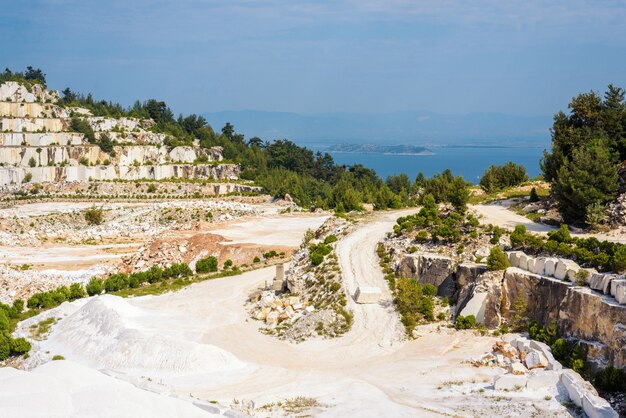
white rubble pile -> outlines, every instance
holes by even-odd
[[[307,306],[306,302],[302,302],[299,297],[287,295],[276,296],[273,291],[264,291],[262,292],[257,292],[251,296],[251,301],[254,305],[250,312],[251,316],[257,320],[265,322],[267,326],[274,327],[285,321],[294,322],[304,316],[316,310],[311,306]]]
[[[506,369],[507,373],[494,377],[494,389],[507,391],[530,390],[537,390],[553,388],[560,384],[564,385],[570,400],[590,417],[605,418],[617,418],[617,414],[606,400],[600,397],[591,384],[583,379],[579,374],[569,369],[563,370],[562,365],[554,359],[550,348],[546,344],[523,337],[516,337],[509,342],[502,340],[495,342],[491,352],[485,354],[480,358],[471,359],[470,363],[478,367],[485,366],[494,366]]]

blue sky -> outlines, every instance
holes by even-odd
[[[427,110],[441,113],[500,112],[518,115],[549,115],[566,106],[570,98],[580,91],[601,90],[610,82],[626,87],[626,1],[537,1],[467,0],[461,1],[347,0],[325,1],[230,0],[218,1],[182,0],[99,1],[89,0],[23,0],[3,2],[0,12],[0,66],[20,69],[30,64],[44,69],[53,88],[66,87],[129,104],[135,100],[153,97],[165,100],[175,112],[206,112],[247,109],[306,113],[339,111],[377,113],[404,110]]]

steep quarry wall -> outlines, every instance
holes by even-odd
[[[164,164],[176,162],[185,163],[192,163],[201,155],[205,155],[208,162],[216,162],[222,160],[221,151],[217,149],[206,150],[192,147],[176,147],[171,150],[167,147],[145,146],[113,146],[114,153],[110,154],[103,152],[98,145],[71,145],[55,146],[29,147],[19,146],[3,147],[0,156],[0,164],[29,167],[32,157],[35,161],[37,166],[47,166],[64,164],[77,165],[84,158],[89,165],[101,164],[107,159],[111,165],[158,164]]]
[[[149,121],[132,118],[128,118],[124,117],[120,118],[114,118],[96,117],[92,116],[87,118],[87,120],[94,131],[98,132],[111,131],[116,129],[130,131],[149,128],[154,124]]]
[[[547,277],[536,275],[518,268],[511,267],[504,272],[503,283],[508,302],[507,308],[510,313],[514,312],[514,304],[518,297],[526,301],[527,307],[526,314],[529,318],[546,325],[556,320],[560,334],[580,340],[587,353],[592,367],[601,368],[612,364],[619,367],[626,367],[626,306],[618,304],[615,299],[586,287],[576,286],[574,284]]]
[[[456,264],[452,258],[430,253],[401,254],[396,261],[396,275],[405,277],[414,278],[423,284],[429,283],[438,286],[438,295],[449,297],[454,307],[455,315],[475,315],[478,321],[493,329],[504,323],[511,323],[519,302],[526,306],[525,312],[520,314],[547,326],[556,320],[561,335],[578,340],[586,351],[591,367],[597,370],[612,364],[626,369],[626,305],[622,305],[612,296],[585,286],[577,286],[571,282],[541,275],[516,267],[511,267],[504,271],[488,272],[485,265],[469,263]],[[622,284],[620,279],[614,279],[614,288]]]
[[[12,133],[0,133],[0,146],[27,146],[40,147],[54,145],[82,145],[84,142],[84,135],[82,134],[69,132],[47,133],[20,133],[14,132]]]
[[[139,180],[143,179],[152,180],[179,179],[210,179],[237,180],[239,173],[239,166],[234,164],[207,165],[175,164],[168,165],[150,165],[138,166],[112,165],[106,166],[102,165],[96,166],[57,166],[28,168],[24,167],[0,167],[0,184],[20,184],[25,178],[27,172],[32,174],[31,182],[63,182],[72,181],[125,180]]]
[[[52,104],[38,103],[12,102],[0,102],[0,114],[6,117],[19,118],[66,118],[70,117],[70,113],[68,110]]]
[[[116,118],[93,116],[89,110],[75,107],[65,108],[57,105],[59,96],[57,92],[48,91],[40,85],[25,86],[12,82],[0,84],[0,187],[32,182],[62,182],[112,180],[129,180],[200,179],[237,180],[239,175],[239,167],[231,164],[214,164],[223,160],[222,151],[219,147],[208,149],[192,146],[171,147],[164,145],[169,135],[149,131],[155,125],[152,120],[126,117]],[[70,132],[71,118],[76,113],[91,125],[97,139],[106,134],[116,144],[110,153],[103,151],[98,145],[88,143],[83,134]]]
[[[0,130],[7,132],[35,132],[39,131],[54,132],[60,132],[68,129],[70,125],[70,119],[50,118],[10,118],[4,117],[0,119]]]

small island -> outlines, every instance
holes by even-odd
[[[337,144],[330,147],[329,152],[334,153],[368,153],[375,154],[398,155],[435,155],[432,151],[422,146],[408,145],[391,145],[369,144]]]

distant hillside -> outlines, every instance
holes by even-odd
[[[231,122],[237,131],[247,136],[258,136],[266,140],[288,138],[303,143],[318,143],[322,144],[343,143],[403,143],[418,144],[422,146],[437,145],[518,145],[521,140],[526,145],[545,145],[550,141],[549,128],[552,123],[552,116],[522,117],[496,113],[475,113],[464,115],[443,115],[430,112],[398,112],[374,115],[366,114],[334,113],[324,113],[307,115],[285,112],[242,111],[225,111],[203,114],[211,125],[219,129],[227,122]]]

